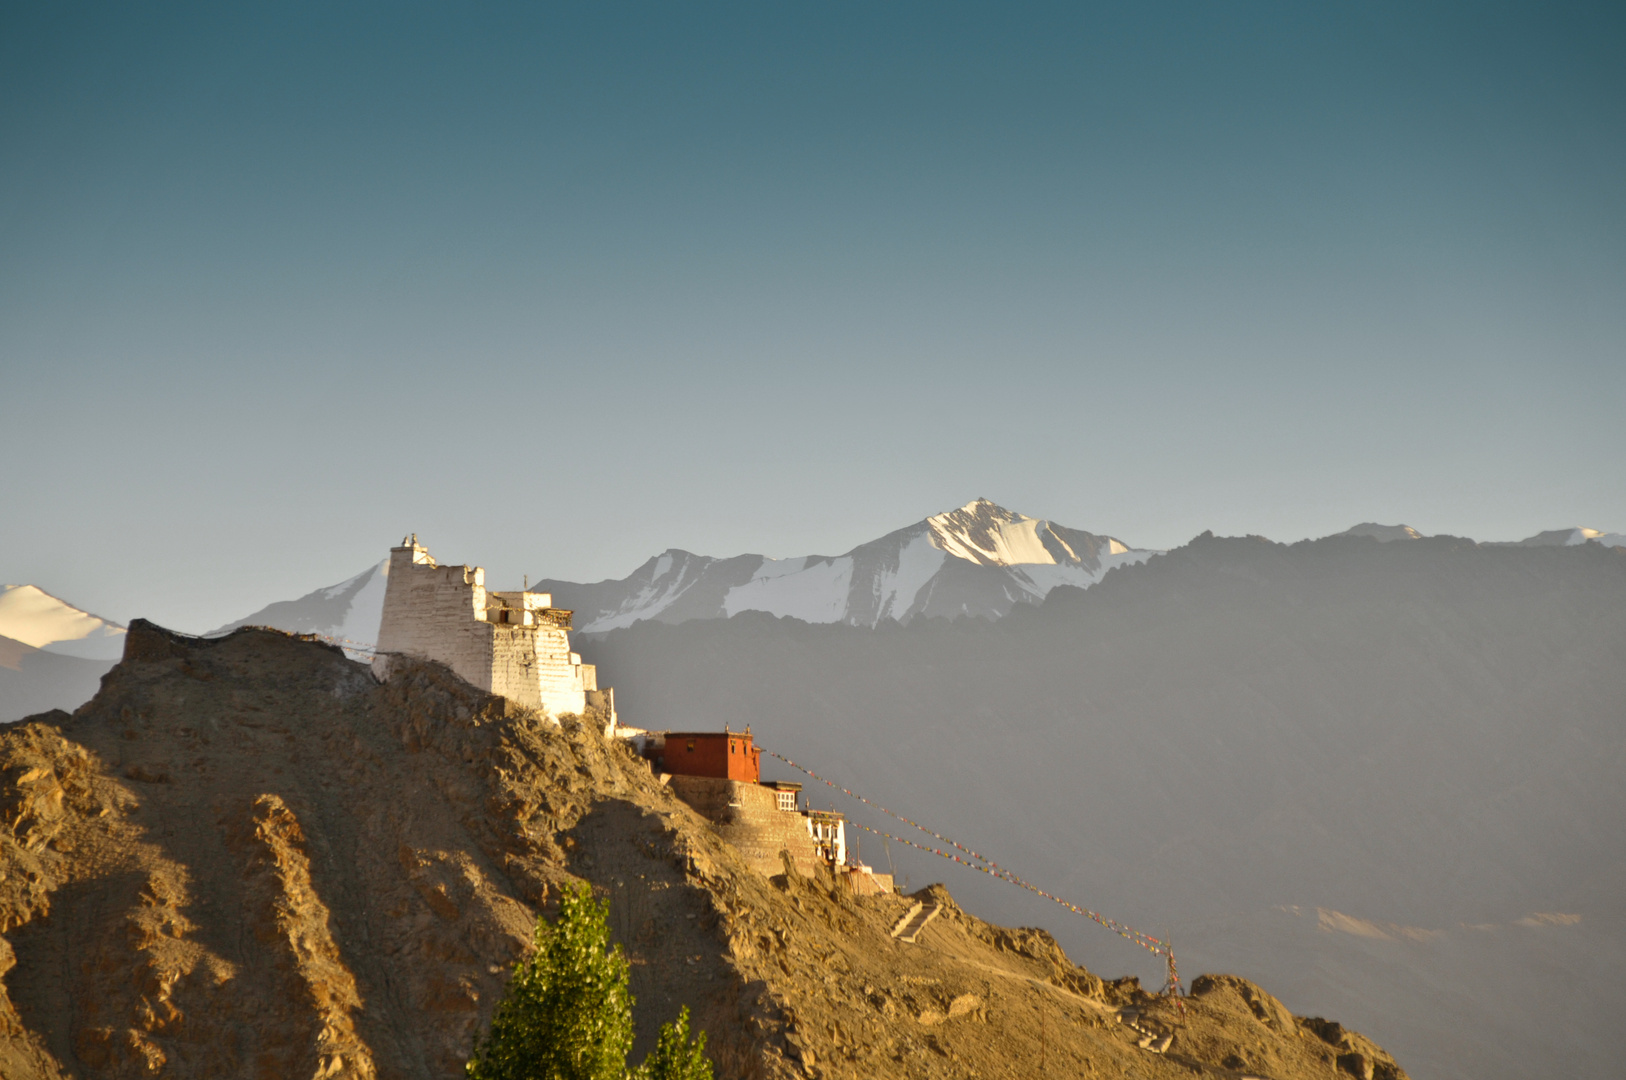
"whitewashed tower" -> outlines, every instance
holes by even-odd
[[[413,534],[391,550],[374,671],[385,679],[398,654],[442,662],[470,684],[555,715],[582,713],[589,704],[609,710],[613,721],[613,691],[598,689],[594,665],[585,665],[569,647],[570,611],[553,607],[551,594],[526,591],[506,592],[486,590],[483,567],[439,566]]]

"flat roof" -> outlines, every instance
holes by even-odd
[[[660,734],[668,738],[724,737],[730,737],[751,738],[751,732],[722,731],[691,732],[673,731],[651,732],[651,734]]]

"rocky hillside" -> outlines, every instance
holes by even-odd
[[[1297,1017],[1254,984],[1223,976],[1197,978],[1183,1015],[1129,981],[1105,982],[1069,961],[1045,931],[1000,929],[961,910],[940,886],[910,897],[851,898],[826,879],[758,875],[622,747],[568,717],[563,726],[478,691],[433,664],[408,669],[383,686],[335,648],[273,631],[243,630],[217,641],[183,638],[137,621],[124,660],[77,714],[45,713],[0,734],[0,1074],[11,1080],[65,1077],[456,1077],[540,911],[549,912],[562,884],[583,878],[612,902],[612,922],[631,959],[642,1053],[657,1025],[687,1003],[707,1030],[723,1077],[1269,1076],[1404,1075],[1384,1051],[1334,1023]],[[941,904],[942,914],[910,945],[888,933],[916,898]],[[1173,1034],[1162,1056],[1140,1045]]]

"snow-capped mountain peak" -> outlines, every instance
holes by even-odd
[[[929,517],[925,523],[932,544],[951,555],[980,565],[1011,566],[1028,564],[1081,565],[1094,563],[1099,552],[1086,543],[1079,545],[1084,550],[1075,550],[1072,544],[1089,535],[1005,509],[986,499],[979,498],[958,509]],[[1120,541],[1105,536],[1104,551],[1109,554],[1122,554],[1131,550]]]
[[[125,628],[118,624],[86,612],[32,585],[0,585],[0,636],[49,652],[98,660],[116,660],[122,656]]]
[[[577,627],[590,632],[617,629],[650,619],[669,622],[730,616],[751,610],[813,622],[873,626],[885,621],[906,622],[920,616],[1002,616],[1018,603],[1039,603],[1056,585],[1090,586],[1115,565],[1142,561],[1156,552],[1132,548],[1117,539],[1076,530],[1010,511],[982,498],[960,508],[932,516],[833,557],[814,555],[780,559],[747,554],[723,561],[674,550],[652,559],[625,580],[583,584],[547,579],[536,586],[553,592],[557,603],[575,610]]]

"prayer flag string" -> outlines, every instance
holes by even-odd
[[[1168,978],[1162,992],[1179,997],[1183,992],[1172,947],[1169,943],[1054,895],[1030,883],[970,848],[923,826],[849,789],[832,782],[800,764],[771,750],[758,746],[759,750],[781,761],[811,778],[926,834],[955,849],[963,855],[917,842],[853,821],[853,825],[863,830],[940,857],[1011,883],[1086,917],[1165,960],[1168,967]]]

